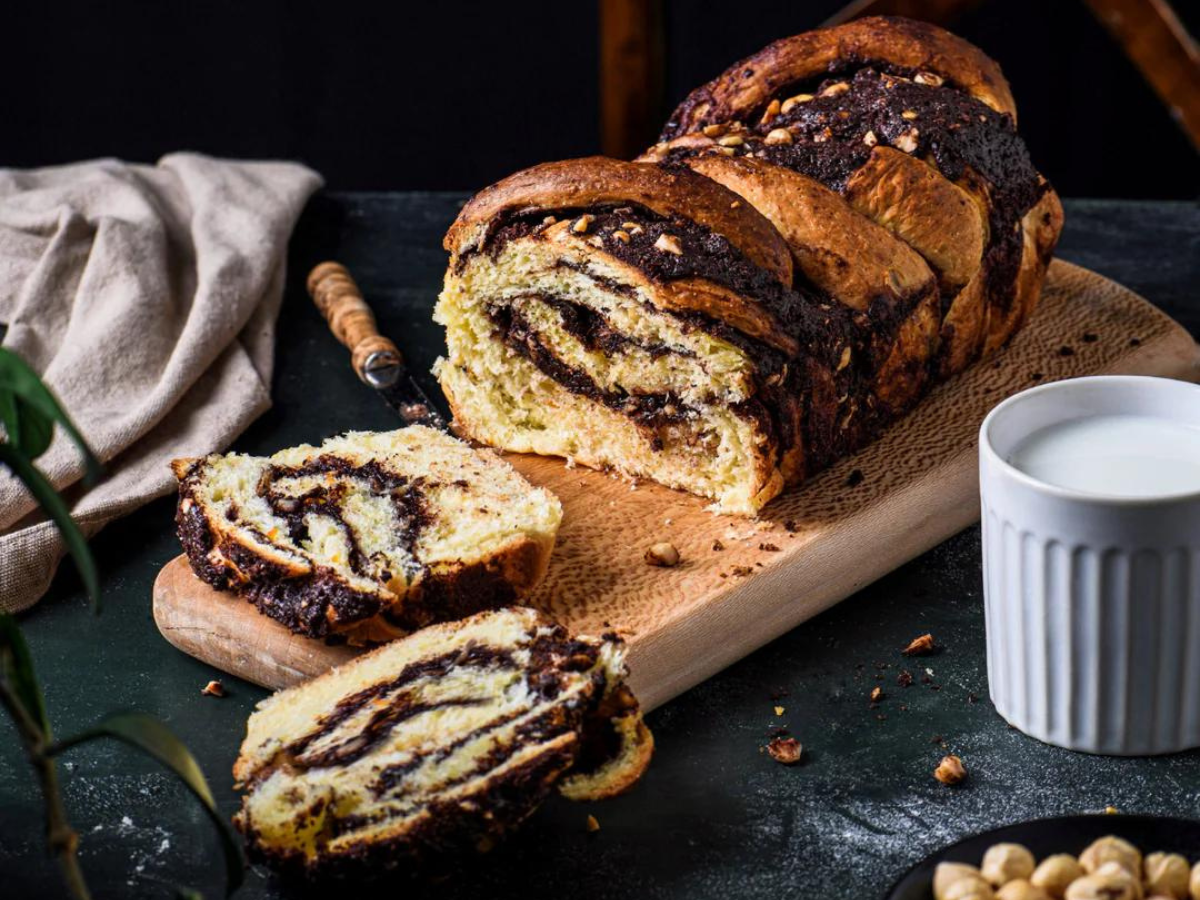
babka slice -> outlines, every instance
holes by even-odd
[[[179,481],[178,532],[195,574],[219,590],[234,590],[297,633],[315,637],[344,637],[357,644],[383,641],[428,624],[510,604],[528,593],[545,572],[561,516],[561,505],[551,493],[533,487],[491,452],[479,452],[439,430],[417,426],[384,433],[350,433],[315,446],[286,449],[269,458],[233,454],[176,460],[172,467]]]
[[[616,469],[711,498],[725,512],[753,514],[781,490],[867,439],[879,426],[871,387],[877,375],[871,344],[890,327],[830,297],[807,280],[794,281],[792,251],[777,229],[745,200],[714,181],[689,170],[592,158],[536,166],[481,192],[464,209],[445,240],[452,257],[434,318],[446,327],[448,352],[437,371],[459,428],[478,440],[511,450],[569,457],[591,467]]]
[[[252,716],[233,773],[245,797],[235,821],[256,857],[283,868],[311,875],[377,875],[392,869],[430,869],[456,852],[483,850],[533,812],[554,787],[573,799],[588,800],[612,796],[631,787],[649,763],[654,743],[625,679],[624,644],[614,636],[576,638],[527,609],[506,609],[428,628],[370,652],[318,678],[267,698]]]

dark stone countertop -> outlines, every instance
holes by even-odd
[[[427,892],[442,897],[732,897],[875,898],[912,863],[951,840],[992,826],[1045,815],[1118,806],[1122,811],[1190,815],[1200,811],[1200,752],[1155,759],[1093,758],[1043,746],[1008,728],[987,702],[978,530],[971,528],[650,715],[659,750],[645,781],[625,798],[580,806],[555,798],[530,820],[520,834],[454,880]],[[227,698],[201,697],[200,688],[218,672],[177,652],[158,636],[150,614],[150,587],[159,568],[180,550],[172,530],[172,501],[163,498],[103,532],[92,543],[103,577],[104,613],[89,614],[70,565],[65,565],[46,599],[20,619],[36,658],[57,733],[67,735],[113,709],[134,707],[164,718],[194,750],[225,813],[237,808],[229,771],[249,713],[264,691],[226,677]],[[394,428],[395,419],[351,374],[346,354],[325,330],[300,285],[304,273],[318,258],[338,258],[351,268],[380,313],[381,327],[407,351],[414,371],[427,372],[442,342],[429,317],[445,261],[439,240],[463,198],[444,194],[354,194],[317,197],[293,241],[288,294],[280,323],[275,405],[237,443],[237,449],[260,453],[345,430]],[[222,885],[217,843],[201,811],[174,779],[123,746],[107,742],[72,751],[63,778],[71,816],[82,837],[81,858],[97,897],[170,897],[179,883],[218,898]],[[1200,334],[1200,210],[1192,203],[1070,201],[1060,255],[1123,282]],[[0,729],[0,896],[59,896],[61,883],[43,848],[40,797],[8,723]],[[787,724],[806,746],[806,764],[784,769],[759,751],[770,727]],[[959,789],[946,789],[930,776],[943,750],[931,741],[936,734],[964,759],[972,778]],[[252,870],[239,898],[298,896],[260,869]],[[946,647],[939,656],[913,662],[898,653],[911,638],[928,630]],[[875,710],[868,707],[867,694],[879,683],[888,696]],[[907,690],[895,684],[902,666],[919,676]],[[588,813],[600,820],[599,834],[585,832]],[[928,666],[933,685],[919,680]]]

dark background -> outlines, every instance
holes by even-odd
[[[0,61],[0,165],[26,167],[107,155],[148,162],[172,150],[191,149],[230,157],[296,157],[322,172],[330,188],[374,190],[475,189],[535,162],[599,152],[597,4],[583,0],[514,3],[288,2],[281,0],[209,0],[109,3],[65,0],[56,3],[22,2],[5,10],[6,45]],[[987,0],[949,25],[1000,61],[1017,97],[1023,133],[1040,168],[1066,196],[1194,198],[1200,190],[1196,153],[1165,107],[1081,0]],[[773,39],[813,28],[843,5],[839,0],[721,0],[672,0],[666,10],[668,104]],[[1175,0],[1174,7],[1196,33],[1200,4]]]

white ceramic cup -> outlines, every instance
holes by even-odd
[[[1088,493],[1050,485],[1025,474],[1006,461],[1017,444],[1035,430],[1064,421],[1091,415],[1149,415],[1200,425],[1200,386],[1167,379],[1127,376],[1099,376],[1055,382],[1027,390],[998,404],[985,419],[980,431],[980,463],[988,671],[991,698],[998,712],[1013,726],[1042,741],[1079,751],[1119,755],[1162,754],[1200,747],[1200,491],[1144,499]]]

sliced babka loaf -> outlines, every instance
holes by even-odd
[[[1033,165],[1016,128],[1016,107],[999,66],[971,44],[935,26],[903,19],[874,17],[777,41],[691,93],[674,112],[658,144],[643,159],[692,166],[744,196],[780,228],[794,248],[799,268],[819,283],[832,276],[831,293],[845,297],[837,282],[869,276],[882,264],[895,271],[897,293],[913,289],[921,280],[922,260],[937,279],[941,344],[935,374],[950,375],[1007,341],[1032,312],[1063,221],[1058,197]],[[846,227],[858,239],[842,240]]]
[[[457,852],[483,850],[533,812],[554,787],[573,799],[588,800],[612,796],[632,786],[647,767],[654,746],[635,699],[625,684],[624,644],[614,636],[575,637],[526,608],[481,613],[456,623],[433,626],[368,653],[335,670],[264,700],[251,718],[233,773],[245,795],[236,821],[254,856],[281,867],[311,875],[377,875],[389,870],[430,868]]]
[[[235,454],[176,460],[172,466],[179,481],[178,532],[195,574],[219,590],[234,590],[297,633],[316,637],[343,636],[358,644],[383,641],[413,629],[508,604],[525,595],[545,573],[562,512],[554,495],[533,487],[490,451],[479,452],[441,431],[415,426],[387,433],[348,433],[320,445],[290,448],[267,458]]]
[[[789,483],[809,474],[868,439],[892,410],[878,404],[880,379],[919,378],[930,349],[929,327],[904,325],[913,316],[927,317],[921,285],[900,285],[917,300],[885,316],[869,304],[843,304],[808,279],[794,279],[792,251],[777,229],[745,200],[710,179],[688,170],[592,158],[535,166],[480,193],[464,209],[445,239],[452,256],[435,318],[446,327],[448,353],[437,371],[459,427],[475,439],[511,450],[564,456],[593,467],[611,467],[714,499],[722,511],[753,514]]]

